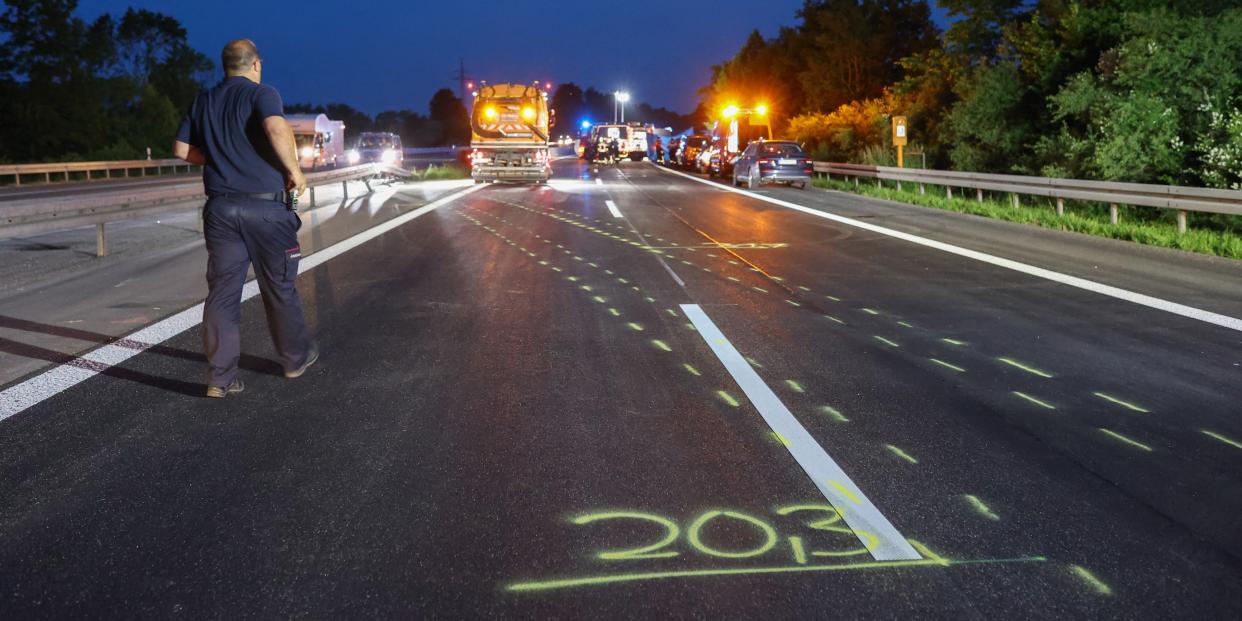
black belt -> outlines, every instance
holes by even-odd
[[[241,199],[255,199],[272,201],[283,204],[287,203],[288,191],[281,191],[279,192],[253,193],[222,193],[210,195],[210,198]]]

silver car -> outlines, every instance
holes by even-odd
[[[784,141],[754,141],[738,157],[733,166],[733,184],[739,186],[744,182],[748,188],[757,188],[761,183],[768,182],[784,183],[804,189],[812,177],[813,166],[809,157],[797,143]]]

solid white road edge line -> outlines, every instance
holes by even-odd
[[[609,210],[614,218],[621,218],[623,217],[621,213],[618,209],[614,201],[610,200],[606,200],[606,205]]]
[[[730,191],[773,204],[902,240],[921,245],[1092,292],[1238,331],[1242,331],[1242,319],[1224,315],[1074,276],[938,241],[803,206],[779,199],[716,183],[685,173],[657,166],[660,170],[712,186],[722,191]]]
[[[801,424],[697,304],[681,304],[681,309],[773,431],[781,436],[787,449],[827,500],[834,506],[862,543],[867,546],[867,538],[857,533],[865,532],[875,536],[880,544],[870,552],[877,561],[916,560],[923,558],[867,497]]]
[[[137,331],[110,344],[97,348],[65,364],[59,365],[0,392],[0,422],[15,415],[90,378],[126,361],[149,348],[164,342],[201,323],[204,306],[200,303]],[[306,257],[300,261],[299,274],[303,273],[465,195],[482,188],[482,186],[471,186],[369,229]],[[257,281],[251,280],[244,285],[242,295],[243,302],[256,296],[259,292]]]

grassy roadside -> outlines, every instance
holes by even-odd
[[[1004,195],[1001,203],[986,194],[983,203],[976,200],[973,191],[965,198],[946,198],[943,187],[927,185],[927,194],[918,194],[917,184],[903,183],[903,190],[898,190],[888,182],[878,188],[873,180],[861,180],[857,187],[851,182],[819,178],[813,181],[813,186],[916,205],[1110,238],[1234,259],[1242,259],[1242,219],[1216,215],[1191,213],[1187,232],[1179,235],[1172,211],[1152,208],[1122,207],[1120,222],[1116,226],[1109,222],[1107,205],[1067,201],[1064,216],[1058,218],[1053,201],[1042,197],[1022,196],[1023,204],[1015,209],[1008,201],[1008,195]],[[969,190],[955,189],[955,194]]]
[[[423,181],[443,180],[452,179],[462,179],[469,178],[469,171],[460,166],[452,164],[440,165],[430,164],[423,172],[413,171],[413,178]]]

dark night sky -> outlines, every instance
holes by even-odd
[[[802,0],[645,0],[564,2],[521,0],[416,1],[381,0],[276,2],[236,0],[197,1],[81,0],[78,14],[90,20],[107,11],[119,16],[129,6],[159,11],[177,18],[188,30],[190,44],[215,60],[225,41],[246,36],[255,40],[264,59],[264,80],[278,87],[287,102],[345,102],[369,113],[402,108],[424,111],[435,89],[455,86],[459,58],[463,59],[470,76],[493,81],[568,81],[605,90],[629,90],[635,99],[687,113],[697,104],[696,91],[710,78],[710,66],[732,57],[754,27],[767,37],[774,36],[782,25],[793,25]]]

